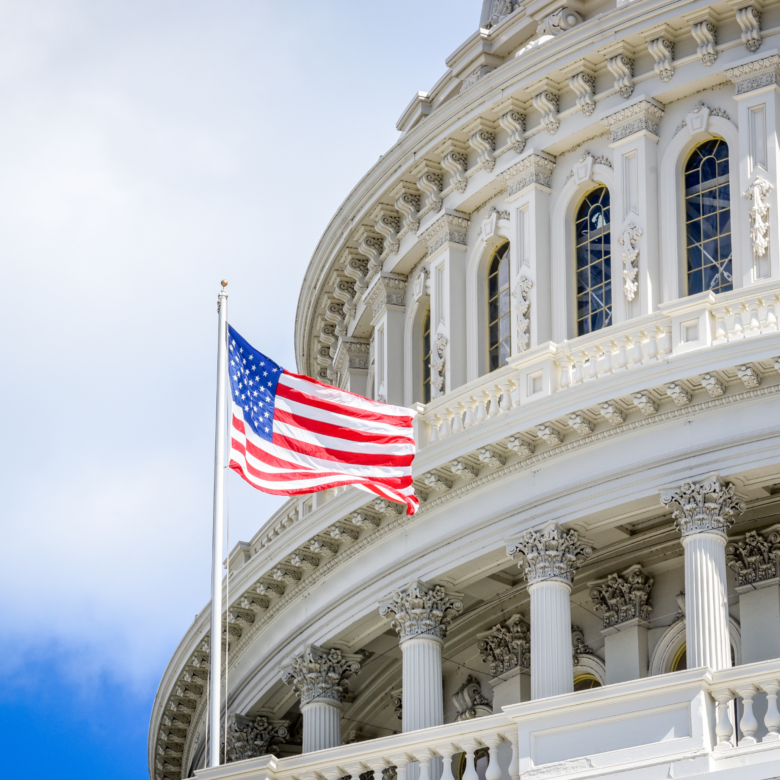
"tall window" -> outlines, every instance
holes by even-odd
[[[586,195],[577,211],[575,227],[576,257],[577,335],[584,335],[612,324],[610,225],[610,196],[606,187],[599,187]]]
[[[728,145],[721,139],[714,138],[703,143],[694,150],[686,163],[684,176],[687,268],[687,294],[692,295],[706,290],[718,293],[733,289]]]
[[[510,356],[510,246],[509,242],[505,242],[495,252],[488,266],[488,328],[489,350],[489,370],[492,371],[506,364]]]
[[[422,328],[422,380],[423,402],[427,404],[431,399],[431,370],[430,366],[431,356],[431,310],[429,305],[426,311],[423,321]]]

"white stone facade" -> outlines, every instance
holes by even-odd
[[[165,671],[150,720],[149,761],[151,779],[332,780],[511,780],[534,778],[776,777],[780,753],[780,451],[780,225],[777,202],[780,106],[780,3],[754,0],[703,2],[484,0],[477,31],[447,59],[447,72],[428,93],[418,92],[399,121],[400,140],[357,185],[323,235],[302,285],[295,336],[298,370],[355,392],[417,409],[415,485],[422,504],[417,516],[352,488],[292,499],[231,555],[230,603],[224,604],[223,641],[229,643],[227,766],[204,769],[210,610],[198,616]],[[602,271],[596,293],[594,246],[611,265],[611,303]],[[703,148],[716,159],[712,175],[691,168]],[[587,241],[576,216],[593,197],[603,198],[589,213]],[[508,264],[493,272],[495,253],[508,242]],[[587,270],[587,328],[580,285]]]

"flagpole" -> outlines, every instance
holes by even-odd
[[[209,715],[211,742],[209,752],[208,766],[219,766],[221,725],[220,721],[222,634],[222,585],[224,488],[225,472],[225,412],[227,319],[227,281],[222,280],[222,289],[218,296],[218,346],[215,454],[212,555],[211,645],[210,705]]]

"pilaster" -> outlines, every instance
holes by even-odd
[[[742,228],[741,253],[750,262],[743,262],[740,269],[735,269],[743,286],[768,278],[780,278],[780,221],[778,213],[777,173],[780,150],[778,135],[780,112],[780,53],[775,49],[760,56],[740,61],[724,71],[736,86],[735,98],[739,106],[739,149],[740,165],[738,186],[736,172],[730,172],[731,180],[743,196],[742,207],[738,216]]]
[[[725,547],[727,531],[737,515],[745,510],[745,504],[735,495],[733,485],[724,483],[716,474],[699,483],[684,482],[678,490],[662,491],[661,503],[667,507],[676,506],[672,515],[676,526],[682,535],[685,565],[685,603],[687,656],[689,668],[706,666],[714,670],[730,668],[731,664],[728,624],[728,608]]]
[[[603,614],[603,629],[602,634],[605,638],[606,678],[608,684],[646,677],[648,672],[648,644],[647,629],[649,616],[652,611],[650,600],[653,578],[647,576],[638,564],[622,572],[611,574],[605,580],[591,584],[591,595],[596,611]]]
[[[635,102],[604,118],[601,122],[611,130],[615,183],[611,197],[613,277],[613,318],[616,323],[653,312],[660,301],[660,266],[658,218],[658,126],[664,113],[663,108],[652,99],[641,97]]]
[[[432,379],[434,374],[434,362],[437,376],[444,378],[440,388],[432,389],[432,397],[451,391],[466,382],[466,349],[467,333],[465,312],[467,304],[466,242],[470,218],[461,212],[447,209],[427,228],[421,233],[420,238],[428,246],[431,300],[431,325],[432,347],[436,346],[436,354],[432,351]]]
[[[405,311],[406,277],[398,274],[382,273],[377,275],[366,293],[365,299],[372,312],[373,339],[375,370],[375,397],[389,404],[404,405],[404,363],[403,354]]]
[[[507,185],[509,210],[512,262],[510,266],[513,301],[512,355],[519,354],[552,339],[551,312],[551,272],[549,260],[550,252],[550,208],[551,178],[556,158],[530,147],[522,158],[500,172],[497,177]]]
[[[339,386],[346,390],[365,396],[367,391],[367,382],[369,363],[370,340],[364,339],[343,337],[338,343],[333,364],[339,375]]]
[[[550,523],[538,531],[526,531],[518,541],[508,543],[507,552],[510,556],[521,555],[519,565],[528,581],[528,589],[531,599],[531,698],[536,699],[573,692],[573,668],[571,646],[571,618],[570,595],[574,572],[592,552],[591,548],[579,539],[575,530],[565,531],[555,523]]]

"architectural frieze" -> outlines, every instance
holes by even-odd
[[[550,188],[552,175],[555,165],[555,159],[549,155],[537,152],[532,152],[497,175],[498,177],[507,187],[507,193],[511,196],[524,189],[531,184],[538,184],[545,187]]]
[[[447,210],[420,234],[420,238],[428,247],[428,254],[432,255],[448,242],[462,245],[466,245],[466,234],[470,221],[468,216],[459,212]]]
[[[661,502],[665,507],[676,506],[672,515],[676,527],[684,536],[702,532],[714,532],[724,534],[735,521],[737,515],[745,511],[746,506],[743,500],[736,496],[733,484],[723,482],[719,476],[713,475],[698,483],[690,481],[684,482],[678,490],[663,491],[661,495]]]
[[[366,304],[372,311],[374,319],[378,316],[384,308],[388,306],[405,307],[405,301],[407,281],[404,276],[397,274],[390,274],[382,273],[376,277],[373,283],[365,295]]]
[[[664,110],[656,101],[648,99],[642,99],[605,117],[601,121],[611,132],[611,141],[614,143],[634,134],[645,130],[657,136],[659,131],[659,124],[664,114]]]
[[[343,701],[349,689],[349,678],[359,671],[364,655],[344,653],[340,648],[324,649],[312,644],[306,646],[302,653],[293,657],[283,672],[282,681],[291,686],[300,699],[302,706],[316,699],[328,699],[338,702]]]
[[[429,586],[421,580],[416,580],[408,585],[394,592],[390,600],[383,604],[379,610],[382,617],[392,616],[391,626],[398,632],[400,641],[420,636],[425,636],[442,639],[446,636],[447,627],[444,621],[448,613],[460,613],[464,607],[459,594],[449,593],[439,584]]]
[[[725,69],[725,74],[736,86],[736,94],[740,95],[769,86],[780,85],[780,54],[773,54],[766,57],[758,58],[750,62],[741,64],[735,67]]]

